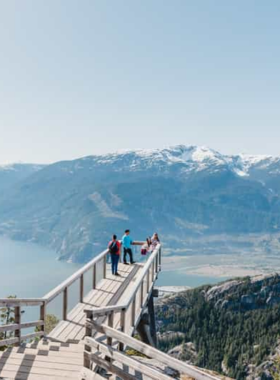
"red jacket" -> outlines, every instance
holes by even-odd
[[[119,241],[117,239],[116,243],[118,248],[117,254],[120,255],[120,251],[121,245]],[[110,246],[113,242],[113,240],[109,242],[108,247],[110,247]]]

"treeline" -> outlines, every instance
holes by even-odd
[[[175,336],[170,338],[160,339],[159,343],[162,350],[167,351],[177,345],[184,342],[193,342],[198,354],[194,364],[198,366],[214,370],[218,372],[222,373],[222,362],[228,370],[228,375],[233,378],[240,379],[245,379],[247,374],[248,364],[260,365],[275,348],[280,335],[280,305],[275,305],[260,309],[247,311],[241,310],[230,310],[217,307],[213,301],[207,301],[204,296],[202,288],[186,292],[180,297],[184,299],[185,307],[179,306],[174,313],[175,305],[159,308],[157,318],[163,322],[160,332],[168,331],[183,332],[185,336],[181,337]],[[183,351],[181,360],[188,360],[188,353]],[[241,291],[249,291],[244,284]]]

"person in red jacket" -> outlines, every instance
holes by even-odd
[[[120,249],[121,245],[119,241],[117,240],[117,236],[115,235],[113,235],[112,239],[109,243],[108,248],[111,256],[112,274],[118,276],[120,276],[118,272],[118,265],[120,254]]]

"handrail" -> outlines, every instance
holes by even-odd
[[[58,295],[63,292],[63,290],[71,285],[77,280],[93,266],[103,259],[109,252],[109,251],[110,250],[106,249],[97,256],[90,261],[63,282],[60,284],[55,288],[46,294],[43,298],[47,303],[51,302]],[[134,245],[141,245],[145,242],[137,241],[136,241],[131,244]]]
[[[159,253],[162,245],[158,244],[147,261],[143,269],[142,273],[137,279],[137,280],[134,285],[133,289],[130,294],[131,294],[127,301],[125,302],[124,302],[127,306],[128,307],[132,301],[139,288],[151,266],[156,257]]]
[[[13,338],[5,339],[0,341],[0,346],[8,344],[20,343],[24,339],[28,339],[27,335],[21,337],[21,329],[34,326],[34,322],[24,323],[26,324],[21,323],[21,307],[32,306],[40,306],[40,318],[37,325],[41,327],[41,331],[35,334],[42,336],[43,334],[44,336],[46,311],[46,306],[59,295],[63,292],[62,311],[62,319],[67,320],[68,304],[68,289],[75,281],[80,280],[80,302],[83,302],[84,294],[84,274],[91,269],[93,270],[92,275],[93,275],[92,282],[92,288],[95,289],[97,284],[97,266],[101,261],[102,265],[103,278],[106,278],[106,256],[109,252],[109,249],[106,249],[86,264],[49,292],[44,297],[38,298],[0,298],[0,307],[10,308],[9,307],[15,308],[15,323],[0,326],[1,330],[0,331],[6,331],[15,332],[15,337]],[[141,245],[145,242],[140,241],[136,241],[131,244],[134,245]]]
[[[98,326],[94,324],[98,329],[98,331],[115,340],[124,344],[149,357],[167,365],[173,369],[177,370],[182,374],[190,376],[197,380],[220,380],[220,377],[210,374],[197,367],[191,365],[181,361],[169,355],[126,334],[107,325],[103,324]],[[106,346],[102,341],[97,341],[91,337],[86,337],[85,340],[86,345],[91,346],[96,349],[98,345],[108,347],[112,354],[112,347]]]
[[[61,293],[62,293],[64,289],[68,287],[72,284],[78,279],[94,265],[96,264],[109,253],[109,252],[108,248],[101,253],[90,261],[72,275],[69,277],[55,288],[46,294],[43,298],[47,303],[48,303]]]
[[[44,299],[40,298],[1,298],[0,301],[0,307],[8,307],[27,306],[36,306],[41,305],[44,303]]]
[[[161,246],[162,245],[158,244],[150,257],[143,267],[142,274],[138,277],[136,282],[130,294],[129,298],[119,305],[113,305],[105,306],[101,308],[100,307],[96,308],[86,308],[83,310],[87,313],[89,313],[93,312],[93,314],[97,315],[103,315],[112,312],[119,312],[123,310],[127,310],[133,300],[147,273],[150,269],[151,265],[159,253]]]

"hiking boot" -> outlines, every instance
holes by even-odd
[[[116,276],[120,276],[120,275],[117,271],[115,274]]]

